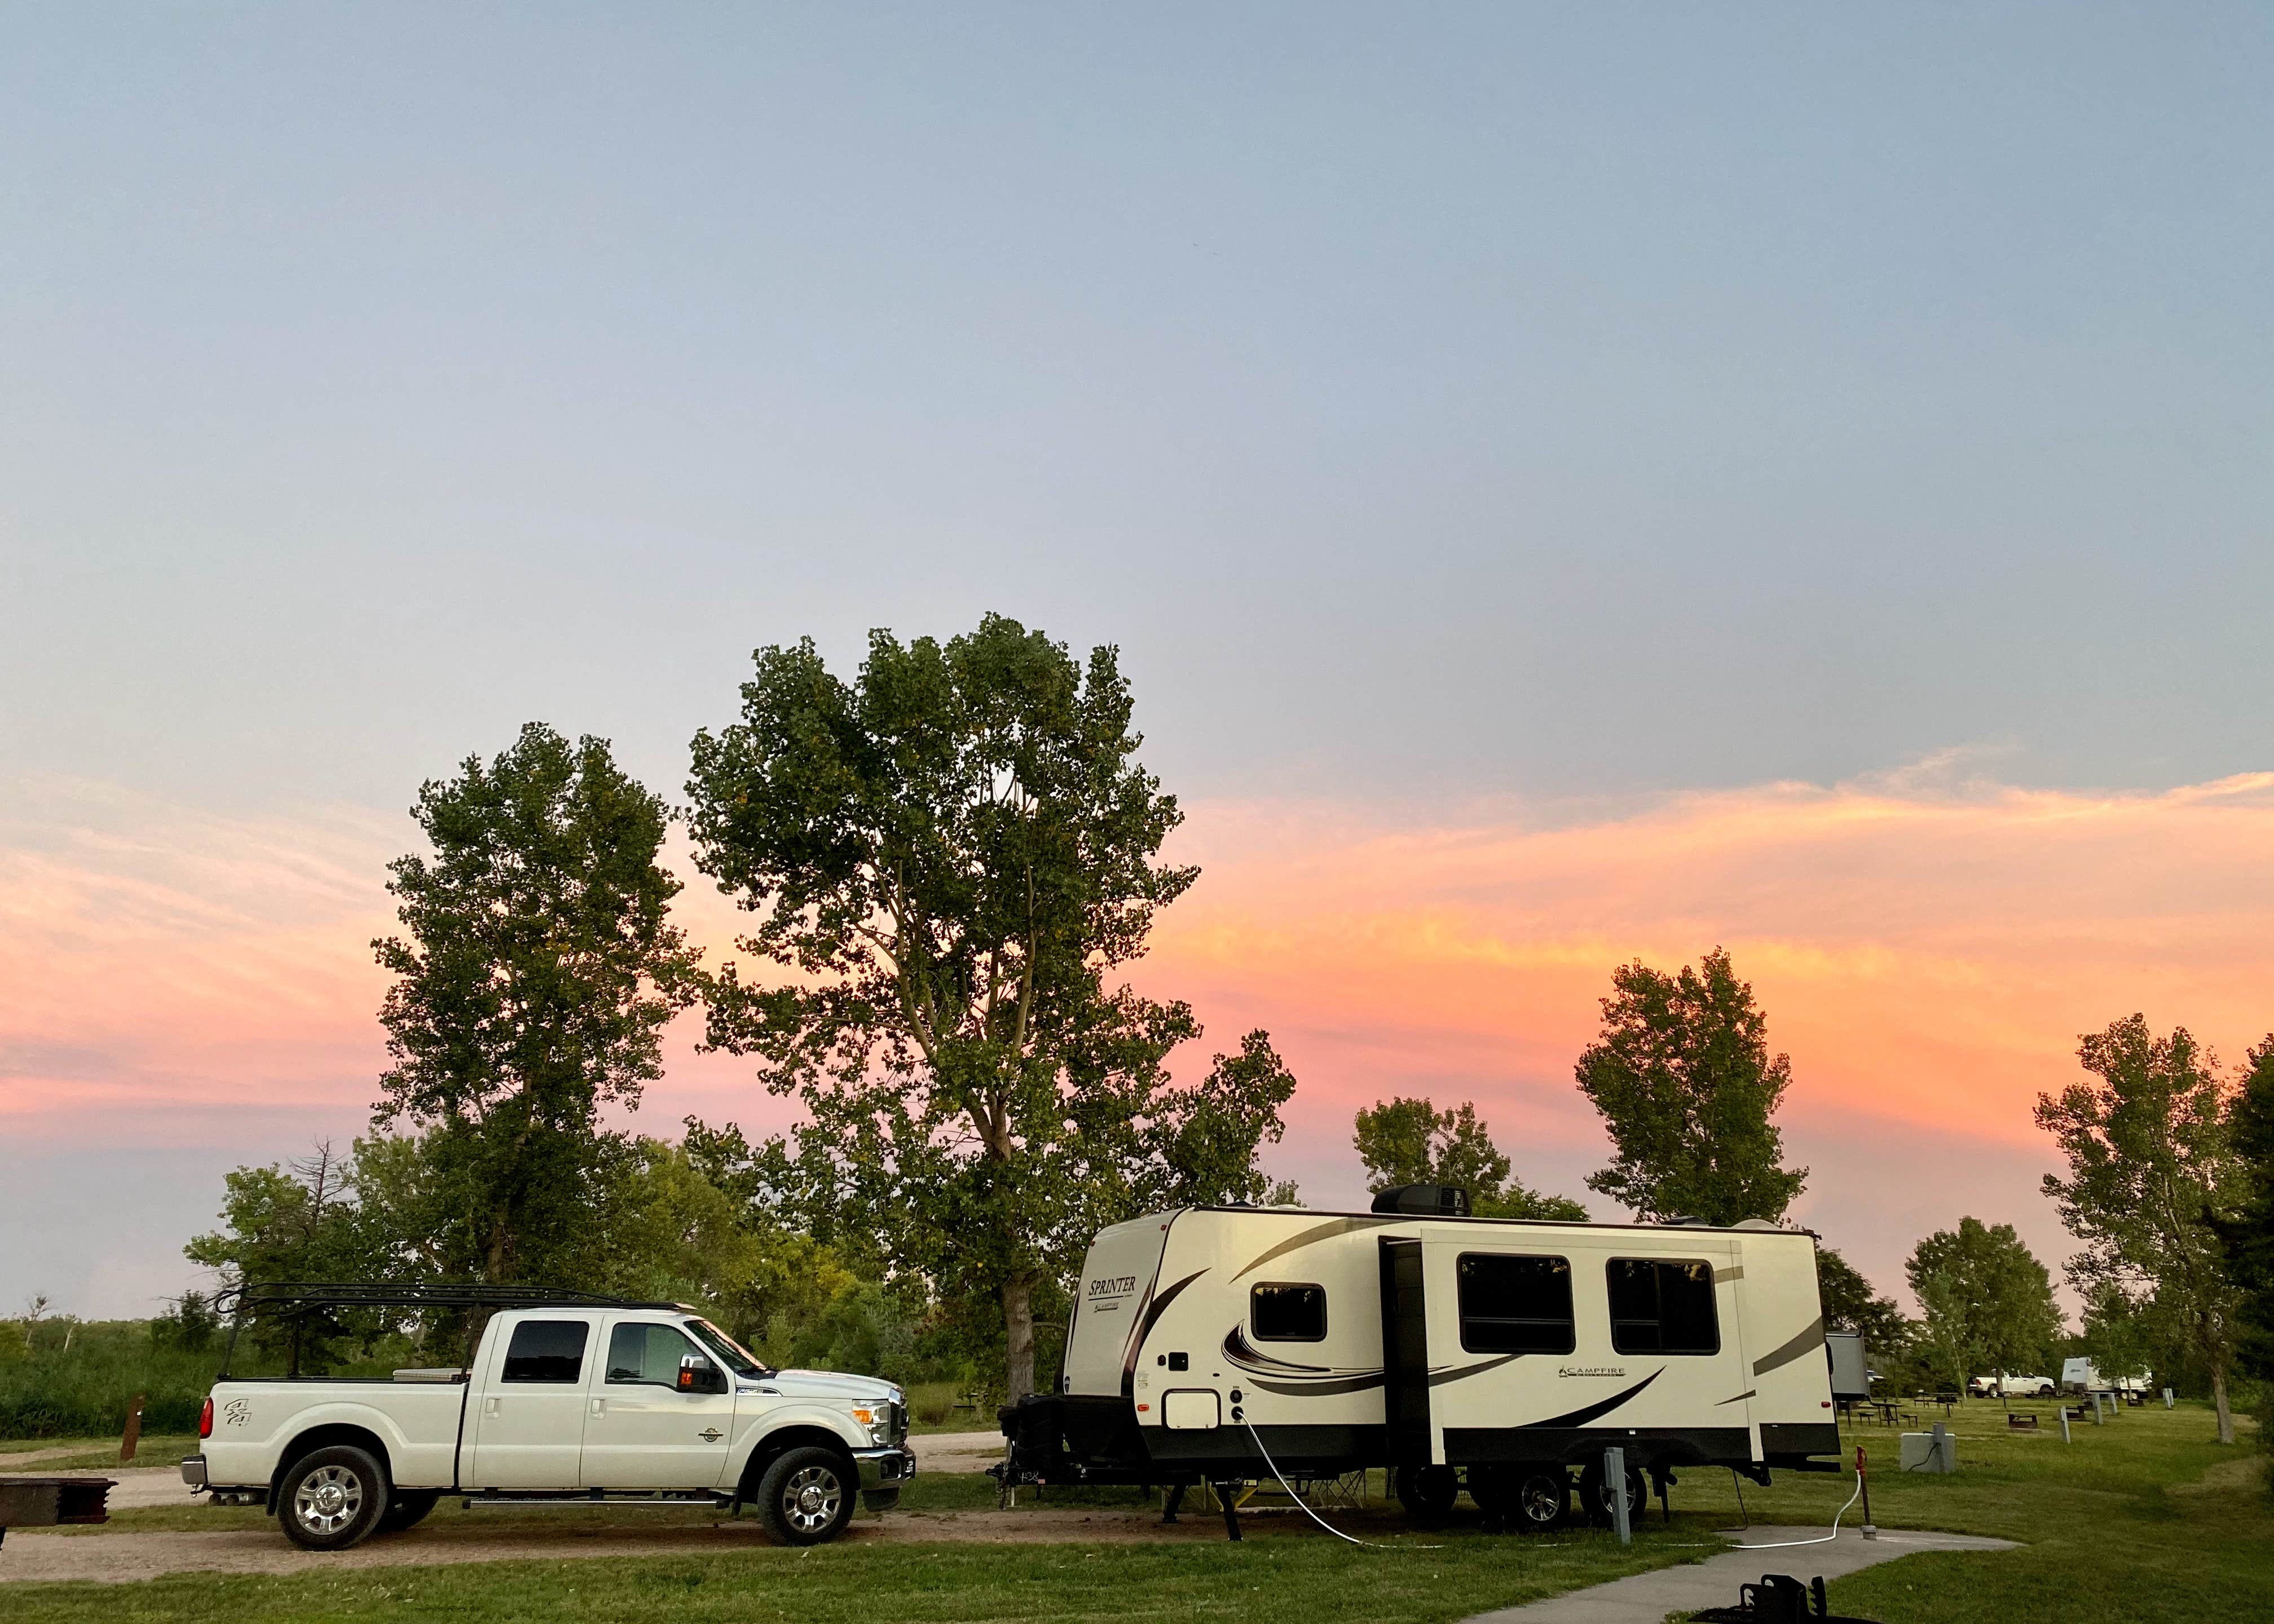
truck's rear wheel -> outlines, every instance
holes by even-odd
[[[439,1493],[432,1491],[398,1492],[378,1523],[380,1532],[399,1532],[416,1525],[433,1511],[440,1499]]]
[[[761,1477],[757,1499],[764,1523],[777,1540],[791,1545],[811,1545],[835,1538],[849,1523],[854,1513],[859,1483],[851,1462],[843,1455],[817,1446],[790,1448],[770,1465]]]
[[[340,1552],[355,1545],[375,1531],[391,1500],[392,1491],[385,1468],[373,1454],[355,1446],[335,1445],[316,1449],[295,1462],[282,1477],[276,1513],[286,1536],[305,1549]]]

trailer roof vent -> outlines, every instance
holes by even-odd
[[[1431,1184],[1418,1184],[1384,1189],[1374,1197],[1371,1211],[1380,1214],[1466,1217],[1472,1214],[1471,1192],[1464,1187]]]

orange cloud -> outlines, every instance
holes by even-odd
[[[1570,1081],[1614,965],[1636,957],[1669,967],[1724,944],[1769,1012],[1771,1043],[1792,1055],[1795,1081],[1784,1116],[1792,1153],[1817,1170],[1799,1212],[1890,1284],[1910,1238],[1968,1210],[2019,1223],[2050,1259],[2067,1249],[2033,1184],[2050,1150],[2029,1121],[2033,1096],[2074,1079],[2075,1034],[2139,1009],[2158,1026],[2185,1024],[2233,1058],[2274,1025],[2274,773],[2152,793],[2087,794],[1969,782],[1934,764],[1833,787],[1773,784],[1612,808],[1497,802],[1418,816],[1291,802],[1193,803],[1178,855],[1204,866],[1201,883],[1162,920],[1140,984],[1198,1004],[1217,1048],[1266,1025],[1302,1079],[1281,1162],[1321,1200],[1359,1193],[1348,1139],[1352,1110],[1395,1091],[1476,1101],[1526,1176],[1572,1193],[1604,1150],[1600,1129]],[[216,1166],[360,1130],[385,1056],[375,1014],[384,985],[365,944],[394,926],[383,868],[412,835],[405,818],[331,808],[254,820],[197,814],[81,782],[23,787],[0,838],[0,1134],[49,1143],[227,1145]],[[674,1034],[667,1080],[651,1090],[642,1122],[665,1132],[685,1112],[778,1127],[791,1108],[758,1092],[732,1058],[695,1056],[692,1021]],[[683,920],[716,952],[737,927],[733,909],[684,863]]]
[[[1831,1108],[2014,1141],[2034,1141],[2028,1109],[2036,1094],[2072,1079],[2075,1034],[2137,1009],[2239,1050],[2274,1023],[2274,774],[2255,774],[2161,793],[2096,796],[1895,777],[1827,788],[1790,785],[1684,795],[1623,815],[1557,819],[1505,807],[1422,828],[1274,805],[1205,808],[1194,815],[1185,847],[1206,875],[1159,930],[1148,980],[1201,989],[1211,1009],[1266,1011],[1318,1049],[1307,1079],[1337,1105],[1363,1102],[1399,1078],[1477,1069],[1480,1079],[1569,1088],[1572,1060],[1592,1034],[1612,966],[1633,957],[1669,966],[1727,944],[1770,1014],[1772,1041],[1795,1059],[1794,1111]]]

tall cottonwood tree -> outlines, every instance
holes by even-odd
[[[1441,1113],[1428,1099],[1392,1098],[1355,1114],[1353,1140],[1367,1175],[1367,1189],[1374,1192],[1407,1184],[1433,1183],[1461,1186],[1471,1192],[1473,1211],[1478,1216],[1585,1222],[1585,1208],[1572,1199],[1533,1191],[1513,1175],[1511,1160],[1498,1149],[1471,1101]]]
[[[428,1128],[423,1152],[465,1228],[471,1264],[491,1282],[544,1276],[586,1237],[598,1191],[624,1147],[599,1129],[606,1104],[636,1104],[644,1084],[659,1076],[661,1030],[691,999],[697,959],[668,918],[668,902],[681,887],[658,861],[670,818],[661,801],[615,766],[606,741],[587,736],[574,745],[543,724],[528,724],[512,747],[490,761],[469,756],[456,778],[425,784],[412,812],[432,850],[395,861],[389,886],[407,935],[373,942],[378,961],[396,977],[380,1010],[392,1061],[373,1118],[383,1126],[403,1117]]]
[[[757,919],[742,950],[776,966],[759,985],[728,966],[710,989],[710,1041],[754,1059],[769,1090],[798,1094],[811,1118],[776,1165],[794,1168],[817,1199],[882,1242],[887,1263],[955,1292],[984,1291],[1000,1301],[1011,1396],[1034,1389],[1034,1306],[1038,1286],[1065,1274],[1096,1227],[1160,1204],[1272,1194],[1254,1163],[1294,1084],[1261,1031],[1194,1084],[1171,1080],[1169,1056],[1201,1031],[1187,1005],[1139,997],[1115,974],[1142,951],[1156,914],[1188,889],[1197,872],[1159,857],[1180,812],[1137,759],[1130,692],[1110,646],[1081,663],[1043,635],[991,614],[973,632],[944,643],[874,632],[856,682],[832,675],[810,643],[758,650],[737,723],[696,737],[689,790],[698,865]]]
[[[2250,1063],[2228,1112],[2231,1147],[2240,1169],[2242,1195],[2232,1214],[2215,1224],[2225,1248],[2227,1270],[2238,1294],[2237,1362],[2246,1373],[2263,1382],[2274,1382],[2274,1034],[2270,1034],[2248,1055]]]
[[[2081,1038],[2078,1058],[2094,1079],[2037,1099],[2037,1124],[2055,1136],[2068,1167],[2067,1177],[2046,1174],[2043,1187],[2084,1250],[2069,1259],[2065,1271],[2088,1298],[2119,1292],[2176,1330],[2209,1372],[2221,1443],[2235,1440],[2228,1388],[2233,1357],[2239,1296],[2215,1225],[2230,1216],[2244,1183],[2230,1137],[2229,1104],[2233,1090],[2211,1056],[2182,1027],[2158,1038],[2138,1013]]]
[[[1972,1373],[2042,1371],[2062,1326],[2049,1274],[2010,1225],[1986,1225],[1969,1215],[1952,1231],[1938,1231],[1918,1242],[1906,1267],[1909,1281],[1922,1307],[1924,1340],[1939,1368],[1962,1387]]]
[[[1808,1169],[1784,1168],[1781,1132],[1771,1120],[1791,1079],[1788,1058],[1767,1051],[1765,1015],[1755,1005],[1750,984],[1736,978],[1728,951],[1717,947],[1698,966],[1670,975],[1636,961],[1614,971],[1614,995],[1601,1001],[1602,1031],[1576,1064],[1577,1084],[1600,1111],[1614,1143],[1614,1163],[1587,1178],[1588,1185],[1649,1219],[1697,1216],[1724,1226],[1751,1218],[1779,1221],[1804,1186]]]

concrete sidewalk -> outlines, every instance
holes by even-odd
[[[1881,1528],[1873,1542],[1845,1528],[1833,1542],[1781,1550],[1732,1550],[1698,1563],[1659,1569],[1517,1607],[1494,1611],[1465,1620],[1464,1624],[1661,1624],[1668,1614],[1737,1603],[1741,1583],[1758,1583],[1766,1573],[1790,1574],[1804,1584],[1818,1575],[1830,1581],[1883,1561],[1929,1551],[1998,1551],[2015,1548],[2013,1542],[1980,1537]],[[1763,1526],[1729,1536],[1751,1545],[1821,1538],[1823,1529]]]

